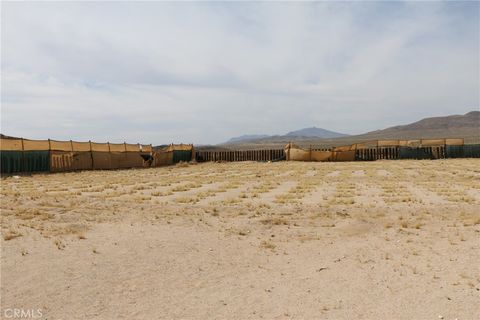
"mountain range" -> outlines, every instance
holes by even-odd
[[[318,138],[325,139],[342,137],[349,136],[346,134],[335,132],[321,128],[314,127],[310,127],[289,132],[284,135],[275,135],[271,136],[269,135],[244,135],[232,138],[228,140],[225,144],[239,143],[258,140],[271,139],[280,139],[287,138],[291,140],[296,140],[304,138]]]
[[[232,138],[228,142],[215,146],[215,148],[235,148],[239,149],[252,148],[276,148],[284,145],[291,141],[301,145],[310,145],[330,147],[336,145],[347,145],[353,143],[371,140],[392,139],[452,138],[464,138],[466,143],[480,143],[480,111],[472,111],[462,115],[454,115],[439,117],[433,117],[425,118],[409,124],[395,126],[358,135],[348,135],[314,127],[302,129],[290,132],[284,135],[276,135],[272,136],[264,135],[249,135]]]

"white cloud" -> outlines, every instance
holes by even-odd
[[[249,133],[282,133],[302,127],[314,125],[341,132],[358,133],[438,114],[463,113],[479,107],[479,3],[462,3],[379,3],[322,2],[318,3],[160,3],[148,2],[58,3],[2,3],[2,133],[33,138],[82,139],[162,143],[177,142],[214,143],[223,141],[234,135]]]

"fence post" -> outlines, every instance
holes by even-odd
[[[21,155],[22,153],[20,164],[19,172],[22,172],[26,170],[24,170],[25,164],[23,163],[25,163],[24,146],[24,140],[25,139],[21,138],[22,151]]]
[[[447,148],[446,139],[444,139],[444,153],[443,158],[446,158],[446,150]]]
[[[94,159],[93,154],[91,141],[89,139],[89,145],[91,157],[92,165],[92,171],[94,168]]]

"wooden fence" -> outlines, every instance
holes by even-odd
[[[371,161],[381,159],[398,159],[399,157],[399,147],[386,147],[388,148],[380,147],[374,147],[376,148],[360,149],[356,150],[356,160],[365,161]]]
[[[445,146],[419,147],[400,147],[378,147],[359,149],[355,150],[355,161],[370,161],[386,159],[386,160],[405,159],[442,159],[447,157]],[[239,161],[276,161],[285,160],[285,153],[284,149],[272,149],[268,150],[254,150],[232,151],[195,151],[195,160],[199,162],[218,161],[234,162]],[[332,149],[325,149],[311,149],[317,151],[329,151]]]
[[[268,150],[254,150],[232,151],[196,151],[196,155],[195,157],[197,162],[218,161],[226,161],[230,162],[239,161],[277,161],[285,159],[285,154],[284,149],[270,149]]]
[[[362,161],[387,160],[404,159],[443,159],[447,157],[445,150],[445,146],[436,146],[434,147],[375,147],[355,150],[355,161]],[[281,149],[271,149],[267,150],[251,150],[213,151],[195,151],[195,158],[198,162],[217,161],[224,161],[228,162],[239,161],[276,161],[285,160],[285,150]],[[331,149],[322,148],[322,149],[315,148],[314,151],[331,151]]]
[[[380,147],[361,149],[357,149],[355,155],[355,159],[361,161],[371,161],[375,160],[388,159],[392,160],[397,159],[441,159],[446,158],[445,146],[433,146],[429,147],[413,147],[415,148],[407,147]]]

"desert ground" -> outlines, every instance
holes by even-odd
[[[480,319],[480,160],[460,160],[355,162],[345,163],[301,163],[289,162],[267,163],[225,163],[185,164],[170,167],[112,171],[97,171],[3,177],[1,181],[1,291],[2,317],[6,318],[5,309],[41,310],[41,319],[385,319]]]

